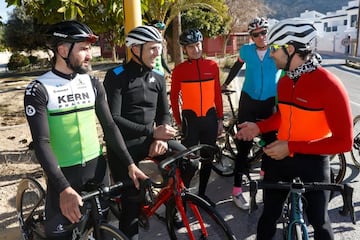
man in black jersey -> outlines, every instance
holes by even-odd
[[[47,191],[45,212],[46,216],[45,229],[48,239],[69,239],[73,233],[64,231],[63,226],[72,223],[78,222],[81,217],[79,206],[83,204],[80,194],[83,189],[84,184],[89,181],[101,184],[109,184],[109,179],[106,162],[103,156],[96,125],[96,116],[101,124],[107,144],[114,149],[122,168],[133,180],[136,186],[139,186],[137,178],[144,179],[148,177],[137,168],[127,150],[122,135],[112,119],[106,99],[104,88],[98,79],[86,73],[90,70],[91,50],[91,44],[97,41],[97,37],[88,26],[76,21],[65,21],[54,25],[49,29],[50,46],[54,53],[54,66],[52,70],[39,77],[28,85],[25,92],[24,105],[33,140],[35,152],[38,160],[47,175]]]
[[[170,140],[176,135],[176,130],[170,126],[170,118],[165,81],[164,76],[153,70],[156,62],[156,58],[161,54],[162,48],[162,38],[158,30],[152,26],[139,26],[130,31],[126,38],[126,45],[130,48],[132,55],[131,60],[125,64],[109,70],[105,77],[104,84],[111,112],[115,121],[123,135],[130,154],[136,163],[148,156],[151,157],[162,156],[170,149],[175,151],[185,149],[181,144],[174,140]],[[130,239],[138,239],[138,217],[140,210],[140,204],[130,198],[138,193],[136,189],[130,189],[123,195],[122,202],[122,216],[120,220],[120,228]],[[124,179],[128,176],[122,169],[118,167],[119,164],[117,156],[113,154],[111,146],[108,151],[110,169],[114,180]]]

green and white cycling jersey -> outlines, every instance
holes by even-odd
[[[94,108],[95,100],[95,92],[89,75],[85,74],[78,74],[73,80],[63,79],[60,78],[52,72],[48,72],[37,79],[45,87],[48,96],[47,109],[47,114],[50,132],[50,138],[51,146],[57,158],[60,167],[64,167],[76,165],[93,159],[101,154],[101,148],[98,139],[98,135],[96,127],[96,116]]]

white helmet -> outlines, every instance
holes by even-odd
[[[134,45],[142,45],[148,42],[156,42],[161,43],[162,41],[162,37],[160,33],[155,27],[151,26],[138,26],[130,31],[127,36],[125,40],[126,47],[130,47]]]
[[[291,44],[295,46],[299,51],[309,50],[311,42],[317,35],[317,31],[313,25],[313,24],[308,21],[301,19],[295,18],[290,19],[286,19],[279,22],[273,26],[270,30],[268,34],[268,38],[267,40],[269,45],[274,44],[280,45]]]
[[[262,28],[268,29],[267,28],[269,27],[269,23],[268,22],[265,18],[261,17],[262,18],[259,17],[255,18],[248,24],[248,32],[250,33],[255,30]]]

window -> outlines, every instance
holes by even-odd
[[[355,27],[356,29],[357,25],[357,15],[351,15],[350,18],[350,27]]]

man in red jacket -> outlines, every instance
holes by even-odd
[[[183,47],[184,51],[189,58],[185,61],[177,65],[173,70],[170,96],[173,115],[177,124],[182,131],[184,138],[182,142],[185,146],[189,147],[200,143],[204,144],[215,145],[217,137],[222,132],[223,128],[222,122],[223,116],[223,108],[221,90],[219,78],[219,69],[217,63],[211,60],[202,58],[202,43],[203,37],[201,33],[198,29],[190,29],[183,32],[180,36],[180,43]],[[211,171],[211,161],[214,156],[206,153],[201,153],[203,158],[208,159],[208,161],[203,161],[200,171],[199,195],[208,199],[205,194],[207,184]],[[179,100],[181,95],[181,104]],[[180,115],[180,106],[182,110]]]
[[[264,182],[292,181],[293,178],[298,177],[304,182],[330,182],[330,176],[329,155],[351,150],[353,136],[351,112],[347,93],[341,81],[335,76],[319,65],[319,56],[312,52],[311,42],[316,36],[316,30],[312,24],[298,19],[287,19],[276,24],[268,33],[268,40],[271,52],[271,56],[279,69],[283,69],[287,74],[278,81],[278,107],[279,111],[266,120],[255,123],[245,122],[239,125],[240,129],[237,134],[238,139],[249,140],[261,133],[278,130],[277,140],[268,144],[264,149],[266,155],[262,160],[267,162],[265,168]],[[307,204],[305,211],[309,222],[314,227],[314,238],[330,240],[334,238],[328,213],[329,191],[312,191],[304,194]],[[276,230],[276,220],[280,217],[284,200],[287,196],[287,192],[267,189],[264,195],[264,207],[262,215],[259,220],[257,230],[257,240],[272,239]]]

